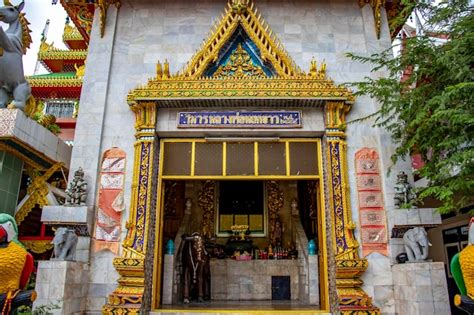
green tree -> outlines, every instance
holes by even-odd
[[[362,119],[375,118],[375,126],[386,128],[390,132],[397,147],[392,159],[394,163],[412,154],[420,154],[426,164],[418,172],[420,176],[428,179],[429,185],[418,193],[419,199],[432,197],[442,202],[439,212],[445,213],[457,210],[472,202],[474,189],[474,80],[474,25],[473,8],[468,0],[446,0],[436,5],[420,1],[402,0],[405,7],[399,17],[407,16],[407,12],[417,12],[423,32],[403,41],[401,53],[393,57],[392,49],[369,56],[348,55],[351,59],[374,66],[372,72],[386,70],[388,76],[380,78],[365,77],[363,81],[349,84],[357,90],[356,95],[369,95],[380,103],[380,110]],[[444,35],[448,41],[440,44],[439,39],[440,35]],[[409,73],[402,78],[402,72]]]

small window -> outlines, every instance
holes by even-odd
[[[72,118],[73,116],[76,102],[75,101],[67,100],[51,100],[45,102],[45,114],[51,114],[55,116],[57,118]]]

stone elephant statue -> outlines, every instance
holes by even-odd
[[[427,233],[424,227],[414,227],[406,232],[403,236],[403,240],[405,249],[408,257],[408,261],[411,262],[421,261],[425,261],[428,256],[428,249],[431,244],[428,239]]]
[[[56,260],[74,260],[74,257],[78,240],[78,237],[75,232],[74,229],[70,229],[65,227],[61,227],[56,230],[54,239],[52,240],[52,244],[54,244],[54,256]]]

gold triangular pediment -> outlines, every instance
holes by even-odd
[[[316,60],[312,59],[308,73],[301,70],[284,49],[282,45],[258,12],[251,0],[230,0],[221,19],[216,23],[209,37],[203,43],[201,47],[188,63],[176,74],[170,74],[169,65],[167,61],[163,63],[158,62],[156,68],[156,77],[149,79],[146,85],[142,85],[131,91],[128,96],[128,102],[132,107],[139,102],[159,101],[166,103],[166,106],[181,106],[181,100],[225,99],[280,99],[339,100],[352,105],[354,98],[351,91],[344,87],[335,85],[333,81],[326,77],[326,66],[324,62],[317,65]],[[248,55],[248,51],[239,45],[226,52],[230,52],[230,58],[225,62],[219,63],[220,54],[232,46],[232,37],[242,30],[259,52],[252,51],[262,64],[255,64]],[[272,75],[266,75],[262,68],[271,69]],[[207,71],[214,68],[213,73]]]
[[[263,61],[271,64],[279,77],[285,78],[298,76],[304,74],[284,49],[281,43],[260,14],[259,14],[252,1],[248,0],[231,0],[228,4],[222,17],[214,26],[213,30],[207,39],[203,42],[202,46],[180,73],[181,77],[190,78],[198,78],[203,76],[205,71],[209,65],[216,62],[219,56],[221,50],[240,25],[260,51],[260,57]]]

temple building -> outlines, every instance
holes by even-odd
[[[47,74],[34,75],[27,78],[32,88],[32,94],[42,108],[37,110],[41,110],[46,114],[50,114],[56,116],[56,123],[61,129],[60,138],[69,144],[73,143],[77,115],[82,85],[82,78],[84,74],[88,43],[84,38],[77,28],[71,25],[68,18],[64,27],[63,37],[63,41],[68,49],[59,49],[48,43],[46,38],[42,38],[41,44],[38,54],[38,61],[50,72]]]
[[[388,50],[397,31],[392,20],[403,9],[399,1],[319,0],[315,1],[217,0],[194,1],[118,0],[60,0],[73,25],[65,24],[64,41],[70,49],[61,50],[43,40],[38,59],[51,73],[29,77],[33,95],[44,104],[43,113],[54,114],[63,131],[58,137],[48,133],[49,148],[41,147],[42,139],[28,137],[32,122],[19,110],[2,109],[0,134],[0,153],[13,158],[12,169],[21,175],[23,164],[39,170],[36,208],[43,208],[40,225],[52,240],[52,228],[66,227],[79,236],[74,261],[42,258],[38,265],[35,308],[57,302],[60,314],[185,314],[224,313],[233,314],[332,314],[339,308],[342,314],[450,314],[444,258],[424,250],[429,260],[417,263],[399,263],[406,233],[431,228],[432,234],[443,221],[434,208],[402,208],[413,184],[409,161],[393,165],[390,157],[395,148],[388,133],[367,120],[354,121],[377,111],[380,105],[369,97],[357,96],[343,84],[386,74],[347,58],[347,52],[368,55]],[[85,202],[63,204],[64,198],[81,198],[71,183],[83,182],[87,182]],[[51,183],[60,175],[69,178],[68,195]],[[18,198],[18,190],[11,185],[7,193]],[[59,202],[49,202],[46,186]]]

